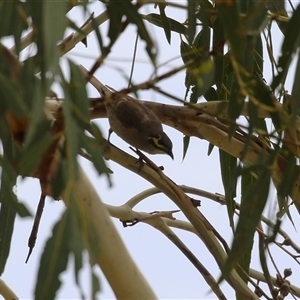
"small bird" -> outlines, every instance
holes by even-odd
[[[173,159],[174,157],[172,151],[172,143],[170,139],[163,130],[161,122],[151,109],[150,109],[137,100],[128,96],[124,96],[121,98],[115,99],[111,99],[104,104],[106,108],[110,125],[110,130],[109,137],[112,132],[114,132],[125,141],[132,146],[138,149],[146,152],[150,154],[168,154]],[[112,93],[112,91],[107,89],[107,90],[102,89],[102,95],[110,95],[106,92]]]

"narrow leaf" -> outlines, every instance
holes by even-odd
[[[241,204],[240,215],[238,223],[236,229],[231,249],[224,267],[222,271],[222,277],[225,279],[231,270],[241,258],[244,252],[244,249],[250,249],[253,240],[256,227],[261,217],[262,212],[264,208],[268,197],[270,185],[271,171],[268,167],[258,173],[258,179],[248,191],[244,198]]]
[[[293,13],[288,23],[284,40],[281,49],[281,55],[278,62],[278,69],[280,70],[277,76],[274,77],[271,86],[272,90],[276,89],[280,83],[284,83],[285,77],[288,71],[293,57],[297,47],[299,47],[300,43],[300,4],[297,8]]]
[[[165,5],[161,4],[159,4],[159,7],[161,19],[163,26],[163,30],[164,28],[165,35],[169,44],[171,43],[171,32],[169,20],[166,15],[165,10]]]
[[[67,209],[60,219],[56,224],[53,229],[52,235],[46,243],[41,259],[39,267],[35,289],[34,294],[36,299],[55,299],[57,292],[61,285],[60,274],[66,270],[68,261],[68,258],[71,251],[70,246],[71,234],[74,229],[71,214]]]
[[[240,14],[239,1],[231,1],[218,0],[216,3],[217,12],[220,19],[226,36],[229,42],[230,47],[232,54],[238,62],[241,62],[243,58],[244,44],[243,39],[244,41],[244,33],[241,26]]]
[[[10,202],[16,201],[16,196],[11,192],[12,184],[7,183],[7,175],[5,174],[5,170],[2,169],[1,181],[0,198],[1,205],[0,212],[0,275],[2,275],[4,271],[5,267],[10,251],[11,240],[13,232],[16,213],[16,210]]]
[[[195,34],[196,30],[196,6],[195,8],[196,2],[193,0],[188,0],[188,40],[190,45],[191,45],[194,39]]]
[[[187,35],[187,28],[181,23],[171,18],[167,18],[170,25],[170,30],[184,35]],[[144,15],[143,18],[149,22],[157,26],[164,28],[164,24],[163,23],[160,15],[159,14],[151,13],[150,14]]]
[[[183,161],[185,157],[186,156],[190,141],[190,136],[186,135],[183,137]]]
[[[235,202],[234,198],[236,197],[237,175],[236,169],[237,167],[237,158],[236,158],[220,149],[219,152],[221,172],[222,177],[222,181],[225,193],[225,197],[228,215],[230,225],[233,231],[234,225],[233,218],[235,207]]]

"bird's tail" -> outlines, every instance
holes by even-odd
[[[95,76],[91,76],[88,81],[92,84],[102,97],[106,97],[108,102],[109,102],[109,97],[113,92],[114,94],[115,90],[101,83]],[[86,69],[81,65],[79,66],[85,76],[88,77],[89,75],[89,71]]]

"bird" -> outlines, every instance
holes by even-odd
[[[150,154],[168,154],[173,160],[174,158],[172,150],[172,142],[165,132],[159,119],[153,111],[141,102],[129,96],[125,95],[114,99],[110,98],[105,104],[106,109],[110,126],[108,141],[109,141],[111,133],[114,132],[126,142],[137,149],[141,150]],[[109,96],[114,90],[105,86],[104,90],[102,86],[102,96]]]

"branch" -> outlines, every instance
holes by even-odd
[[[110,159],[129,170],[144,178],[158,188],[178,206],[182,211],[194,227],[200,237],[214,257],[214,258],[221,269],[227,259],[227,255],[219,242],[214,235],[212,227],[202,214],[192,204],[189,197],[184,194],[174,183],[163,174],[158,174],[157,171],[150,167],[146,164],[141,168],[138,160],[119,149],[111,145],[104,154],[106,159]],[[231,286],[245,296],[245,299],[258,299],[256,295],[249,289],[245,283],[239,276],[235,270],[232,270],[228,278],[228,281]]]
[[[5,300],[19,300],[18,296],[14,293],[6,283],[0,278],[0,295],[2,295],[3,296]]]
[[[104,274],[118,299],[156,299],[156,296],[140,271],[132,259],[122,241],[109,216],[107,210],[94,189],[85,173],[79,165],[79,174],[77,182],[74,185],[75,193],[84,204],[86,218],[90,219],[94,226],[98,239],[93,242],[98,243],[98,245],[100,250],[96,259],[97,262]],[[62,195],[63,200],[65,195]]]

